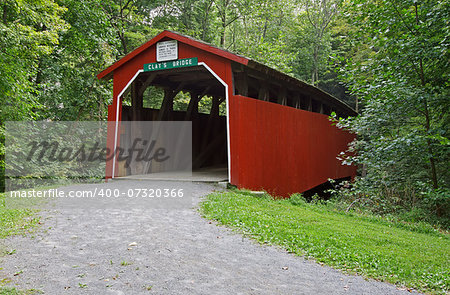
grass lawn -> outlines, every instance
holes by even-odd
[[[5,202],[4,201],[5,197],[4,193],[0,193],[0,239],[4,239],[4,238],[12,235],[24,233],[36,226],[39,222],[38,218],[34,216],[37,210],[10,208],[9,206],[5,206]]]
[[[216,220],[225,225],[232,227],[262,243],[278,245],[295,254],[302,255],[349,273],[354,273],[431,293],[445,293],[450,290],[450,240],[448,234],[438,232],[429,227],[391,223],[380,218],[364,216],[334,211],[323,205],[307,204],[299,198],[288,200],[274,200],[268,197],[256,197],[242,191],[227,192],[210,194],[202,203],[200,209],[205,218]]]
[[[8,288],[0,287],[0,295],[22,295],[23,293],[14,288]]]

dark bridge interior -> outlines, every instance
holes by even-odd
[[[194,66],[196,67],[183,68],[141,73],[133,82],[123,96],[125,101],[129,101],[128,106],[124,104],[122,108],[122,121],[192,121],[192,170],[198,170],[210,167],[227,169],[227,146],[226,117],[223,111],[225,103],[225,88],[204,66]],[[144,107],[144,94],[149,95],[146,91],[151,85],[163,92],[161,105],[152,108]],[[189,102],[185,108],[180,110],[174,110],[174,100],[180,92],[189,97]],[[208,109],[205,113],[205,106],[203,112],[199,112],[199,104],[202,99],[208,101]],[[130,175],[131,171],[124,168],[119,164],[119,172],[120,176]],[[128,133],[121,134],[120,140],[125,142],[130,140]],[[150,91],[149,99],[155,99],[155,95]],[[153,171],[145,171],[148,173]]]

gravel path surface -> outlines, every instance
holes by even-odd
[[[345,275],[335,270],[287,253],[275,247],[262,246],[212,222],[201,218],[195,208],[183,209],[93,209],[55,209],[42,211],[42,228],[30,237],[17,236],[6,240],[6,246],[15,253],[2,258],[0,277],[11,279],[11,284],[22,289],[36,289],[48,294],[410,294],[389,284],[365,280],[361,277]],[[193,201],[196,205],[200,197],[214,190],[214,186],[207,184],[180,182],[178,187],[187,187],[195,192]],[[129,180],[99,185],[103,187],[114,186],[126,189],[135,186],[135,182]],[[164,187],[168,184],[159,182],[157,186]]]

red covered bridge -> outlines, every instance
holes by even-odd
[[[192,121],[193,147],[193,170],[209,167],[225,167],[229,182],[237,187],[255,190],[264,190],[282,196],[297,192],[304,192],[324,183],[329,179],[340,179],[355,176],[355,167],[342,165],[335,157],[345,149],[354,136],[333,126],[327,117],[333,112],[341,116],[355,115],[355,111],[344,103],[317,88],[250,59],[218,48],[198,40],[169,31],[164,31],[98,74],[99,79],[113,79],[113,103],[108,109],[108,121],[133,121],[163,120],[172,121]],[[164,89],[164,97],[160,109],[144,108],[143,95],[149,85]],[[174,110],[174,98],[179,91],[190,94],[189,104],[185,110]],[[113,160],[107,163],[106,178],[126,175],[117,162]],[[209,113],[199,113],[198,103],[207,95],[212,101]],[[111,148],[118,139],[113,129],[108,131],[108,144]],[[122,105],[123,98],[128,95],[131,101],[131,106]],[[226,115],[220,115],[219,110],[222,103],[226,105]]]

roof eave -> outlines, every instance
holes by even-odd
[[[339,99],[328,93],[316,87],[298,79],[277,70],[269,67],[263,64],[253,60],[249,60],[248,67],[255,69],[255,70],[264,72],[269,75],[280,78],[287,81],[287,82],[296,84],[299,86],[303,87],[308,90],[337,105],[346,111],[349,116],[356,116],[358,113],[352,108],[347,104]]]

